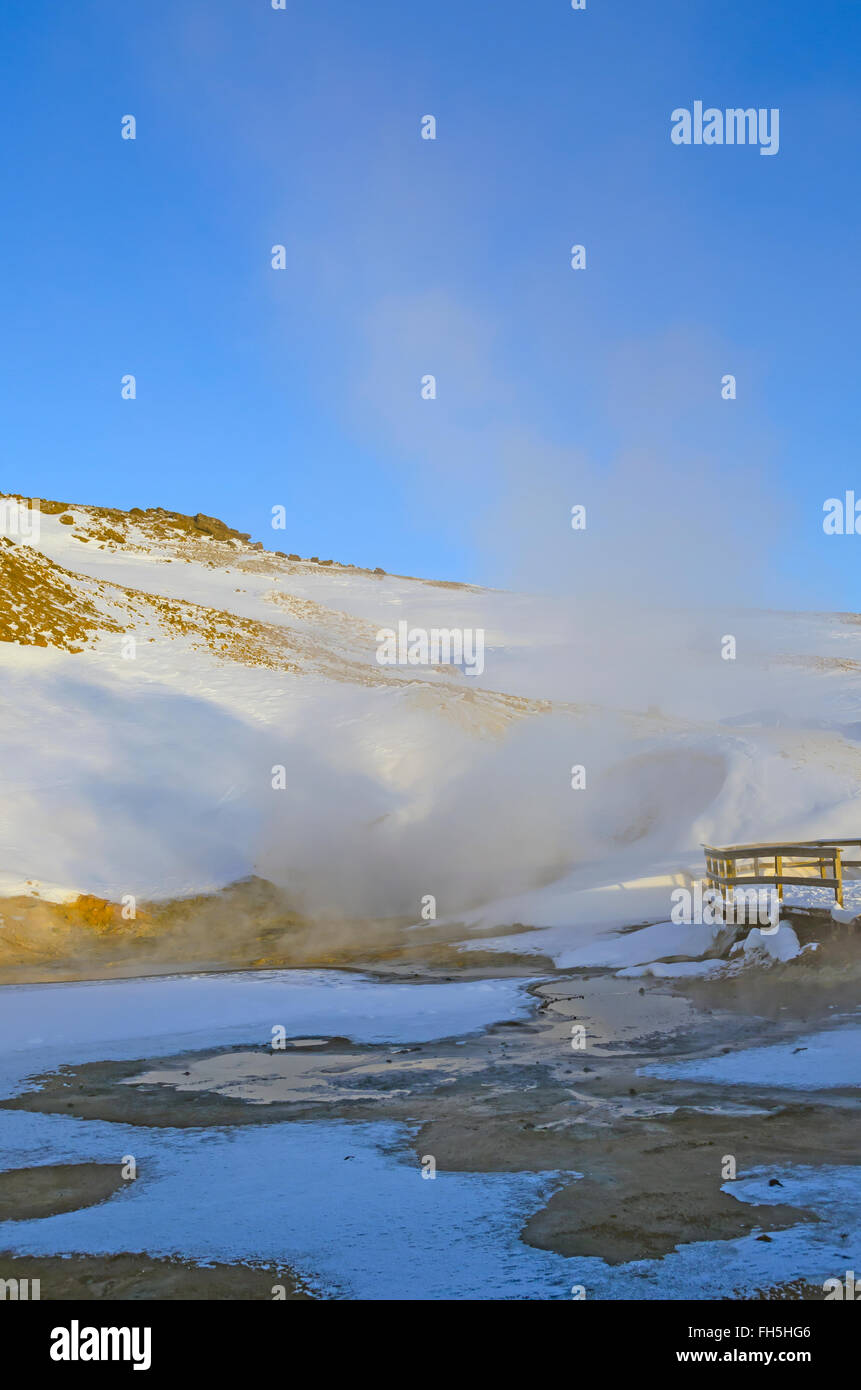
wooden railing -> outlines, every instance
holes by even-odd
[[[777,884],[778,896],[782,900],[784,885],[810,886],[818,874],[818,886],[832,888],[838,905],[843,906],[843,870],[861,868],[861,859],[843,859],[843,848],[861,849],[861,840],[817,840],[794,843],[731,846],[722,848],[704,845],[707,887],[731,891],[738,887],[767,884]]]

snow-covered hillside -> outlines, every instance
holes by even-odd
[[[667,915],[669,885],[701,864],[700,843],[861,834],[861,716],[857,692],[861,658],[861,619],[843,614],[648,613],[587,594],[564,600],[400,577],[270,552],[211,519],[45,503],[37,542],[13,534],[0,538],[0,745],[4,792],[0,809],[0,893],[162,899],[212,891],[253,873],[286,888],[304,912],[419,917],[423,897],[434,895],[439,916],[492,928],[518,922],[583,931]],[[486,633],[485,670],[378,664],[377,632],[405,621],[410,628],[481,629]],[[720,654],[727,633],[737,641],[734,661]],[[571,788],[573,766],[585,768],[585,787]]]

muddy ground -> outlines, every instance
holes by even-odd
[[[227,1264],[204,1266],[176,1259],[158,1259],[137,1253],[94,1257],[81,1255],[33,1258],[0,1254],[0,1280],[39,1280],[39,1301],[121,1301],[144,1300],[163,1301],[184,1300],[227,1301],[246,1300],[301,1301],[312,1297],[292,1271],[283,1267],[255,1267]]]
[[[692,1240],[730,1240],[755,1231],[766,1242],[771,1231],[820,1217],[812,1210],[742,1203],[725,1190],[724,1156],[734,1156],[739,1179],[761,1165],[855,1164],[858,1155],[859,1093],[851,1087],[818,1092],[661,1079],[638,1074],[646,1063],[714,1054],[791,1038],[844,1018],[857,996],[858,938],[809,918],[797,929],[820,940],[820,951],[730,980],[687,982],[618,978],[609,971],[556,971],[531,957],[533,1012],[529,1018],[461,1038],[407,1045],[358,1045],[339,1037],[291,1039],[283,1050],[249,1046],[70,1067],[32,1080],[28,1090],[0,1106],[159,1128],[260,1125],[287,1120],[398,1121],[408,1128],[417,1167],[430,1154],[439,1170],[566,1172],[573,1174],[522,1227],[523,1242],[564,1255],[598,1256],[611,1265],[659,1257]],[[234,1276],[179,1263],[132,1257],[39,1262],[46,1297],[271,1297],[266,1275],[243,1268]],[[121,1179],[95,1163],[80,1174],[32,1169],[0,1176],[0,1215],[16,1202],[22,1215],[50,1214],[110,1198]],[[821,1285],[793,1269],[785,1284],[759,1293],[761,1297],[821,1298]],[[834,1248],[835,1269],[859,1267],[847,1234]],[[3,1257],[0,1278],[33,1262]],[[440,978],[438,963],[408,975],[412,979]],[[301,1284],[291,1275],[290,1296],[301,1296]],[[493,973],[507,973],[515,964],[502,962]],[[470,956],[470,975],[482,972]],[[403,979],[404,963],[390,965]]]

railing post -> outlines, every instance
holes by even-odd
[[[842,851],[839,847],[835,847],[833,852],[834,856],[834,877],[836,881],[835,895],[837,904],[841,907],[843,906],[842,864],[841,861]]]
[[[783,871],[783,857],[776,855],[775,858],[775,877],[778,878],[782,877]],[[778,897],[779,901],[783,901],[783,884],[778,882]]]

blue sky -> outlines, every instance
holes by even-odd
[[[404,572],[489,583],[632,589],[661,599],[677,594],[807,608],[861,608],[861,537],[822,534],[822,501],[861,485],[858,453],[861,295],[858,266],[861,7],[838,0],[591,0],[577,13],[567,0],[289,1],[283,13],[264,0],[81,0],[65,5],[6,0],[0,12],[4,256],[0,265],[2,487],[36,496],[213,513],[279,548]],[[674,147],[669,113],[700,98],[706,105],[780,108],[780,153],[770,158],[749,147]],[[566,518],[577,501],[588,505],[588,533],[573,537]],[[287,533],[268,529],[274,504],[287,506]],[[587,270],[570,269],[570,245],[587,246]],[[721,376],[737,375],[738,399],[721,400]],[[437,400],[419,399],[423,374],[437,376]],[[121,400],[120,378],[135,373],[138,399]],[[287,246],[287,270],[270,268],[270,247]],[[436,116],[437,141],[420,140],[420,119]],[[119,138],[123,115],[136,116],[137,140]]]

